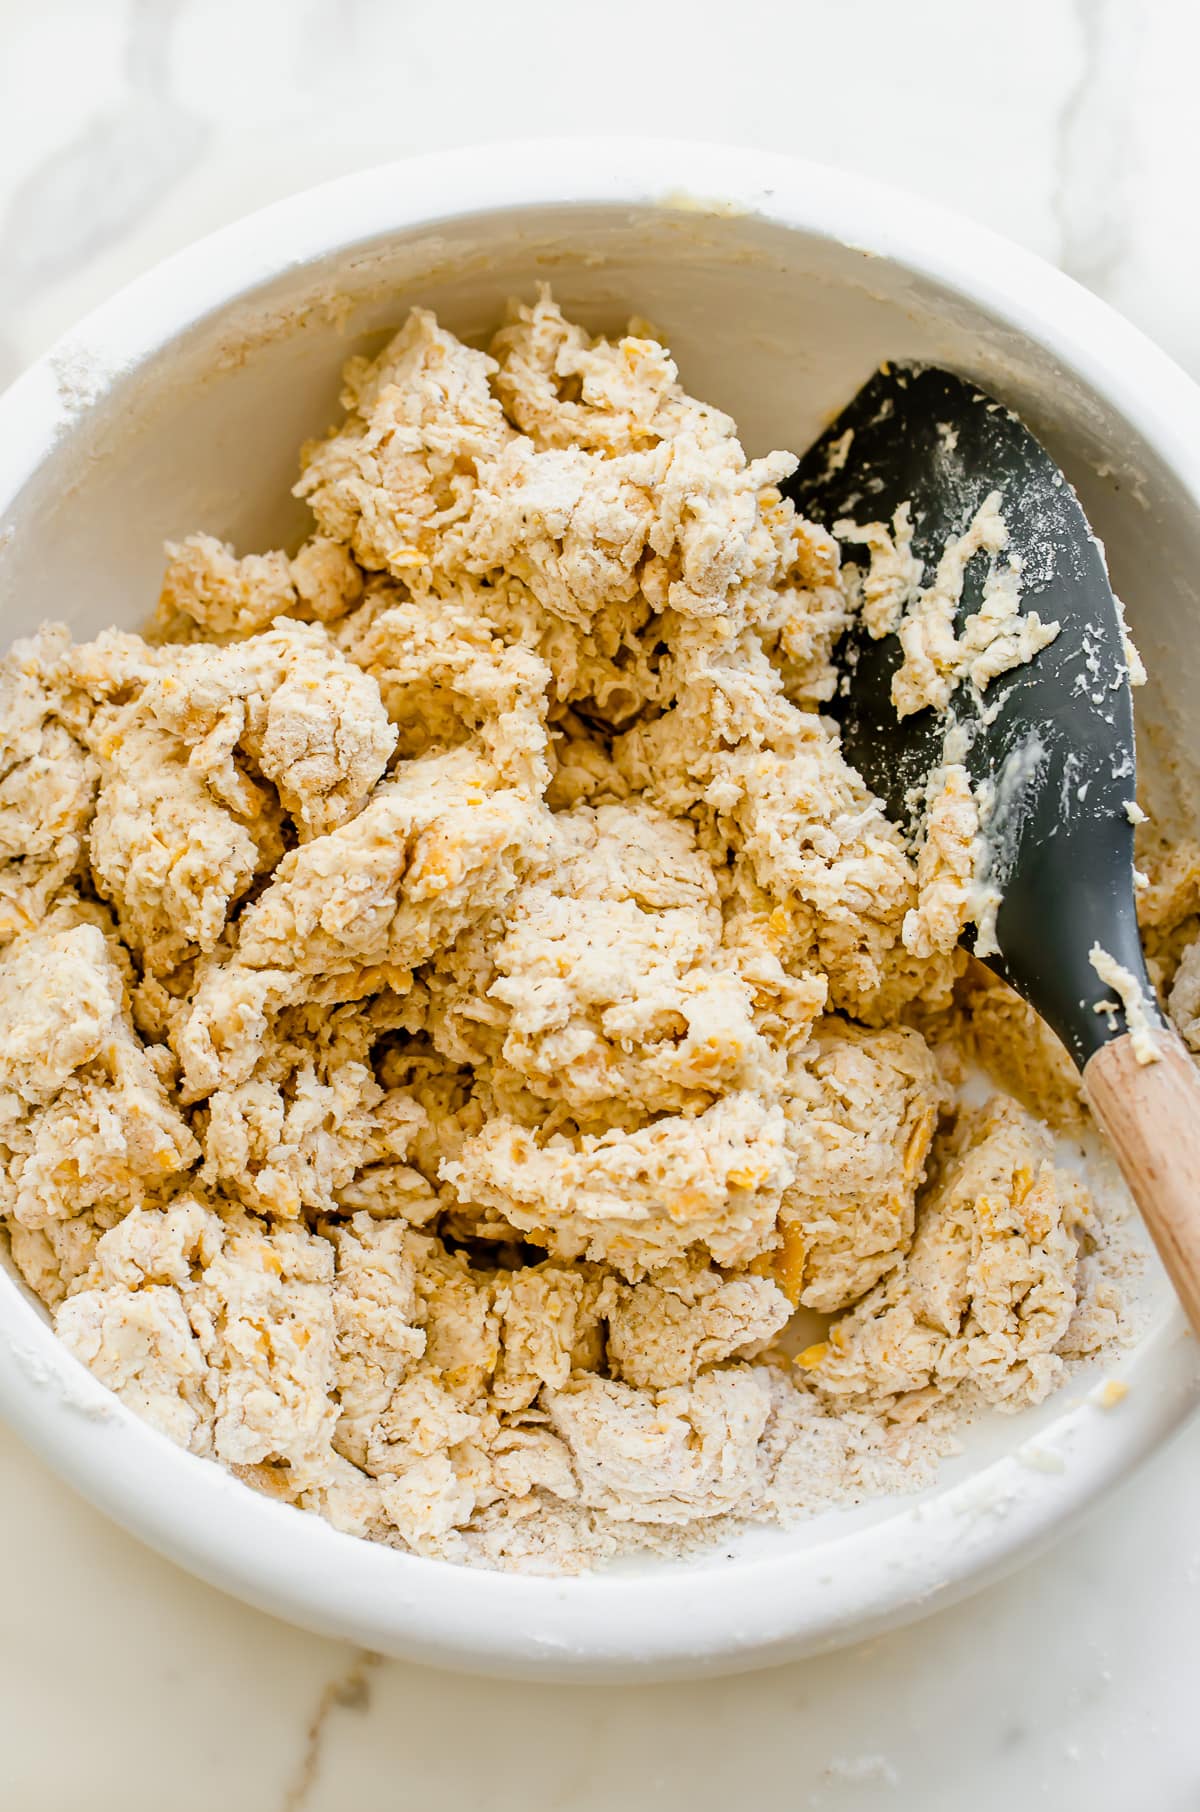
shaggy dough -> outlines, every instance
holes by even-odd
[[[996,568],[984,608],[956,639],[952,611],[971,549],[1002,550],[1003,524],[986,508],[922,592],[906,519],[843,530],[872,554],[864,574],[780,495],[792,456],[746,457],[728,417],[683,392],[669,354],[643,332],[594,340],[543,296],[511,312],[488,353],[467,348],[419,309],[378,357],[349,364],[342,422],[302,455],[315,532],[296,555],[245,555],[202,533],[171,547],[154,629],[76,645],[54,628],[10,653],[0,678],[0,1202],[15,1260],[69,1347],[142,1416],[257,1487],[363,1535],[461,1561],[575,1567],[635,1542],[678,1546],[735,1518],[778,1516],[916,1479],[946,1439],[944,1410],[978,1394],[1007,1407],[1036,1400],[1118,1325],[1103,1222],[1033,1116],[1008,1095],[968,1112],[955,1091],[955,1053],[973,1053],[1045,1113],[1070,1092],[1012,996],[962,953],[978,818],[963,770],[945,770],[915,858],[846,760],[821,705],[836,688],[835,643],[855,612],[905,640],[905,687],[937,699],[1016,660],[1014,574]],[[1194,1023],[1197,965],[1189,954],[1174,984],[1176,1016]]]
[[[1043,624],[1036,611],[1020,612],[1020,556],[998,563],[1009,542],[999,490],[991,492],[962,533],[945,547],[929,587],[920,587],[920,564],[911,552],[912,530],[908,504],[897,509],[891,527],[877,521],[862,525],[846,520],[834,525],[840,537],[866,545],[871,559],[867,572],[854,577],[863,622],[872,638],[898,633],[904,657],[892,680],[892,700],[900,718],[925,709],[945,710],[957,685],[967,680],[981,695],[993,679],[1026,663],[1058,636],[1059,623]],[[983,552],[989,559],[979,610],[966,618],[960,637],[954,625],[969,562]]]

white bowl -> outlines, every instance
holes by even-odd
[[[1080,490],[1155,678],[1143,712],[1184,767],[1199,754],[1200,394],[1169,360],[1115,314],[1042,262],[978,228],[840,173],[750,152],[659,143],[567,142],[474,150],[365,171],[268,209],[168,260],[95,313],[0,398],[0,568],[6,640],[56,616],[83,632],[143,618],[156,592],[163,538],[203,526],[252,550],[298,535],[305,512],[287,499],[300,441],[335,418],[339,365],[363,336],[398,323],[410,302],[430,304],[459,332],[485,332],[509,295],[548,277],[567,311],[604,328],[636,309],[664,329],[689,387],[735,414],[751,450],[803,445],[882,357],[910,355],[957,365],[1016,407],[1051,446]],[[967,1593],[1038,1547],[1166,1437],[1196,1398],[1197,1352],[1160,1278],[1152,1280],[1147,1330],[1118,1366],[1131,1391],[1116,1409],[1103,1408],[1098,1377],[1077,1379],[1035,1413],[983,1419],[932,1492],[823,1515],[790,1532],[763,1530],[698,1562],[642,1562],[592,1576],[554,1580],[462,1570],[355,1540],[251,1490],[141,1424],[58,1345],[41,1311],[10,1275],[0,1275],[0,1409],[43,1458],[117,1521],[204,1578],[274,1613],[391,1654],[480,1670],[563,1678],[667,1677],[778,1661],[869,1633]]]

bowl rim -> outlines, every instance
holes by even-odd
[[[1132,1393],[1115,1413],[1087,1391],[1021,1448],[886,1518],[814,1546],[720,1561],[552,1578],[453,1567],[339,1533],[318,1517],[269,1500],[144,1424],[69,1354],[11,1278],[0,1283],[0,1412],[57,1473],[133,1534],[211,1583],[288,1620],[407,1659],[532,1678],[662,1678],[751,1667],[847,1642],[967,1594],[1037,1550],[1170,1435],[1197,1401],[1199,1351],[1174,1307],[1118,1365]],[[1039,257],[948,210],[853,174],[779,154],[682,141],[596,138],[488,144],[370,167],[277,202],[200,239],[133,280],[59,339],[0,398],[0,517],[80,415],[80,401],[61,380],[82,361],[97,377],[83,407],[162,350],[186,328],[291,269],[385,238],[473,215],[550,207],[673,207],[748,214],[885,259],[957,293],[1044,349],[1138,430],[1200,509],[1200,391],[1170,358],[1116,312]]]

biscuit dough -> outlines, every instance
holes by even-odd
[[[999,563],[1009,541],[1000,492],[991,491],[965,530],[944,548],[929,586],[921,587],[921,565],[912,552],[912,526],[908,504],[900,505],[891,524],[838,521],[834,530],[848,542],[865,544],[871,557],[865,574],[854,568],[852,582],[864,625],[873,639],[896,632],[904,657],[892,680],[892,701],[900,718],[929,707],[945,711],[956,688],[966,680],[981,695],[993,679],[1026,663],[1058,636],[1059,623],[1043,623],[1035,611],[1020,612],[1021,559],[1014,555]],[[954,626],[969,562],[982,552],[989,561],[979,609],[966,618],[960,635]]]
[[[864,577],[780,496],[792,455],[747,458],[729,418],[683,391],[668,352],[642,332],[595,340],[543,295],[512,310],[487,353],[466,347],[419,309],[377,358],[349,363],[342,423],[304,450],[299,486],[316,526],[299,552],[241,556],[206,533],[171,546],[157,619],[145,638],[112,630],[80,646],[54,627],[11,651],[0,675],[0,1204],[15,1263],[69,1347],[137,1413],[254,1486],[361,1535],[455,1560],[562,1570],[639,1543],[678,1548],[740,1518],[774,1518],[923,1479],[961,1409],[1034,1402],[1120,1326],[1109,1226],[1037,1117],[1072,1105],[1056,1054],[1040,1051],[1021,1004],[961,951],[978,819],[963,770],[948,768],[915,856],[845,759],[822,705],[836,688],[835,644],[856,610],[906,638],[907,679],[940,695],[1013,659],[1007,567],[959,644],[952,609],[970,544],[1000,552],[1003,524],[985,511],[924,593],[899,519],[853,531],[875,562]],[[958,1086],[965,1052],[1025,1092],[968,1109]],[[1177,1017],[1195,1018],[1192,956],[1174,984]]]

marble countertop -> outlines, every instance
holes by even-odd
[[[1191,188],[1200,142],[1193,92],[1200,12],[1187,0],[840,0],[739,0],[609,0],[602,13],[549,0],[461,1],[453,14],[435,0],[40,0],[0,0],[0,383],[119,283],[210,227],[317,180],[390,157],[482,139],[602,130],[727,139],[836,161],[954,205],[1053,259],[1130,315],[1200,377],[1200,235]],[[760,1804],[854,1812],[890,1807],[997,1812],[1014,1806],[1195,1812],[1200,1803],[1200,1735],[1193,1701],[1200,1668],[1200,1423],[1194,1423],[1083,1527],[1008,1582],[920,1625],[806,1664],[726,1681],[657,1688],[537,1688],[439,1676],[305,1635],[231,1602],[147,1553],[61,1486],[0,1430],[0,1534],[9,1565],[0,1604],[0,1804],[15,1811],[327,1812],[418,1805],[510,1812],[711,1809]]]

